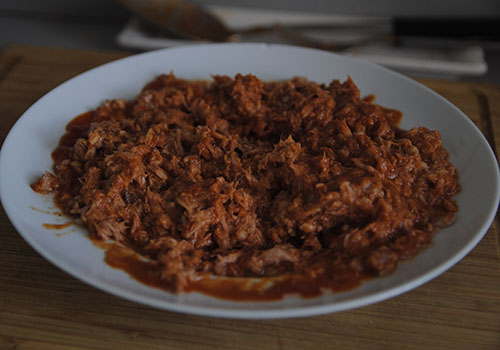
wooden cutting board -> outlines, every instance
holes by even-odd
[[[158,310],[115,297],[87,285],[61,271],[41,257],[22,239],[10,223],[4,212],[0,210],[0,349],[286,349],[500,349],[500,261],[498,247],[498,231],[495,224],[475,249],[457,265],[436,279],[410,292],[377,304],[346,312],[306,318],[258,321],[230,320],[186,315]],[[0,54],[0,136],[2,142],[13,124],[30,105],[47,92],[64,81],[84,71],[101,64],[122,57],[127,54],[68,50],[15,45],[5,47]],[[424,84],[435,90],[463,110],[481,129],[495,148],[500,147],[500,86],[432,80],[422,80]]]

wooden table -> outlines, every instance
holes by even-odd
[[[480,243],[468,256],[446,273],[417,289],[381,303],[346,312],[306,318],[257,321],[231,320],[193,316],[157,310],[112,296],[85,284],[61,271],[41,257],[23,240],[10,223],[4,212],[0,208],[0,349],[267,349],[500,349],[500,261],[498,247],[498,231],[495,223]],[[58,84],[90,68],[126,55],[122,53],[91,52],[22,46],[7,46],[0,55],[0,136],[2,141],[17,118],[35,101]],[[423,80],[425,84],[438,92],[462,109],[482,130],[496,149],[500,149],[500,86],[432,80]]]

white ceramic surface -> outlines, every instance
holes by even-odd
[[[203,315],[236,318],[271,318],[304,316],[346,310],[383,300],[417,287],[442,273],[459,261],[478,243],[489,227],[496,213],[499,197],[499,173],[495,156],[482,134],[462,112],[443,98],[422,85],[403,76],[376,65],[316,50],[278,45],[252,44],[220,44],[180,47],[145,53],[116,61],[96,68],[71,79],[50,92],[29,108],[13,127],[4,143],[0,156],[0,194],[3,206],[13,224],[26,241],[44,257],[68,273],[95,287],[125,298],[163,309]],[[53,216],[54,206],[49,196],[42,196],[32,191],[29,185],[45,171],[52,168],[51,152],[55,147],[67,123],[74,117],[112,98],[133,98],[145,84],[160,73],[172,71],[179,77],[190,79],[208,79],[213,74],[252,73],[265,80],[287,79],[299,75],[314,81],[328,83],[334,78],[345,80],[349,74],[365,95],[374,93],[378,104],[403,111],[402,128],[408,128],[421,125],[441,132],[451,160],[458,169],[463,190],[457,197],[460,207],[455,224],[437,233],[432,245],[415,258],[401,264],[393,274],[366,282],[356,290],[340,293],[330,293],[311,299],[288,297],[281,301],[269,302],[229,302],[197,294],[175,295],[140,284],[121,271],[109,267],[103,261],[103,251],[93,245],[82,229],[72,226],[62,231],[63,235],[43,227],[42,223],[64,223],[69,219]]]

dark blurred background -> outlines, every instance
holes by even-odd
[[[90,49],[140,51],[140,49],[117,43],[117,35],[126,27],[131,15],[113,0],[75,0],[71,1],[59,0],[1,0],[0,5],[0,47],[10,43],[25,43],[45,46]],[[192,1],[201,5],[228,6],[266,10],[267,9],[326,14],[418,18],[463,18],[476,20],[487,19],[500,19],[500,0],[495,0],[429,0],[411,1],[389,0],[378,1],[358,0],[307,0],[212,0],[202,1]],[[484,53],[484,60],[489,68],[486,73],[451,77],[462,79],[500,83],[500,41],[496,38],[476,37],[471,40],[467,38],[466,45],[479,45]]]

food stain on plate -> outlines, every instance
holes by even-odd
[[[65,229],[71,226],[72,226],[73,223],[72,222],[69,222],[60,224],[48,223],[43,223],[42,226],[46,229],[51,230],[55,230],[57,231]],[[73,230],[69,230],[69,231],[56,232],[55,234],[57,237],[61,237],[73,232]]]
[[[64,214],[62,212],[58,211],[51,211],[43,210],[32,206],[29,208],[40,213],[52,215],[59,217],[62,217]]]
[[[71,221],[66,223],[60,224],[47,223],[43,223],[42,226],[47,229],[55,230],[59,230],[64,229],[72,225]]]
[[[64,223],[42,223],[42,225],[45,229],[58,231],[63,230],[71,226],[72,226],[73,222],[66,222]],[[56,216],[55,221],[60,220],[59,218],[64,216],[64,214],[60,211],[48,211],[54,208],[49,208],[49,210],[43,210],[32,206],[29,208],[37,212],[49,215]],[[70,231],[58,232],[57,231],[56,236],[60,237],[70,233],[71,232],[73,232],[73,230],[68,230]]]

